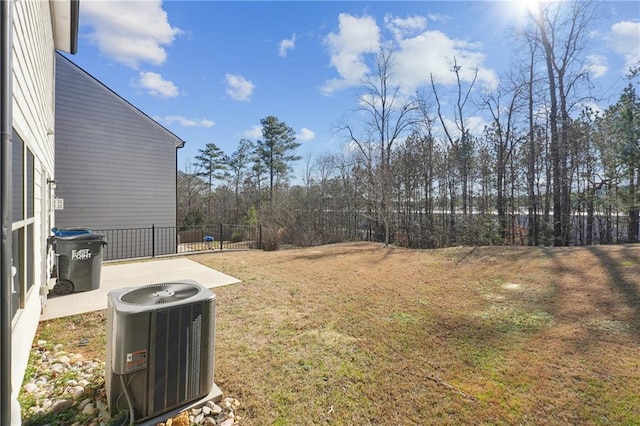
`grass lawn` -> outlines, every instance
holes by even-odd
[[[242,425],[347,424],[640,424],[640,245],[561,248],[492,247],[409,250],[370,243],[354,243],[270,252],[254,251],[210,253],[190,256],[194,260],[241,279],[243,283],[214,289],[217,295],[216,346],[216,382],[224,393],[241,400]],[[87,357],[105,358],[105,311],[43,322],[36,337],[60,344]],[[72,347],[84,335],[93,336],[88,346]]]

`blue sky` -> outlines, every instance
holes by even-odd
[[[478,68],[477,89],[494,87],[515,63],[517,51],[507,32],[524,17],[523,1],[445,1],[402,2],[280,1],[181,1],[135,0],[122,2],[93,0],[81,0],[79,52],[69,58],[113,90],[187,142],[179,152],[179,166],[182,170],[206,143],[213,142],[229,154],[235,150],[241,138],[260,139],[260,119],[273,114],[295,129],[300,143],[299,154],[313,159],[326,152],[337,152],[345,147],[345,139],[331,129],[344,116],[351,116],[357,105],[357,85],[373,71],[372,60],[381,43],[394,43],[398,51],[394,73],[407,93],[428,90],[430,74],[445,95],[452,86],[451,64],[454,57],[462,67],[463,79],[470,79],[474,68]],[[584,54],[601,108],[616,100],[625,83],[624,71],[640,59],[640,7],[636,1],[602,2],[598,20],[590,29],[590,47]],[[480,112],[470,111],[471,121],[480,130],[485,119]]]

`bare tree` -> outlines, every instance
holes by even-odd
[[[496,156],[496,203],[501,239],[506,242],[507,236],[506,203],[505,197],[506,187],[507,167],[512,161],[516,145],[519,140],[515,127],[516,114],[519,110],[519,101],[523,88],[520,84],[509,88],[499,87],[495,92],[484,95],[484,105],[489,111],[493,120],[487,132]],[[506,96],[506,106],[502,104],[502,98]]]
[[[186,162],[184,171],[178,171],[177,176],[177,224],[180,226],[190,226],[203,224],[205,219],[205,199],[207,196],[208,183],[199,176],[199,170],[190,162]]]
[[[588,75],[581,54],[585,47],[588,37],[588,24],[594,20],[596,9],[592,1],[577,1],[573,2],[539,3],[537,11],[531,14],[536,29],[527,35],[541,46],[546,66],[549,97],[549,118],[551,135],[550,146],[553,186],[553,201],[554,245],[569,245],[570,217],[571,210],[568,165],[567,166],[570,122],[569,115],[571,105],[568,97],[577,91],[579,83],[587,80]]]
[[[469,212],[471,165],[473,154],[473,140],[469,130],[465,116],[465,110],[478,75],[479,70],[475,69],[471,82],[464,87],[463,80],[460,73],[461,68],[454,57],[454,63],[451,71],[456,75],[456,101],[453,110],[455,129],[447,124],[442,108],[442,103],[437,91],[433,75],[431,75],[431,85],[437,106],[437,113],[447,144],[445,151],[449,167],[448,186],[449,191],[450,231],[454,242],[458,232],[456,228],[455,209],[455,201],[457,197],[457,180],[454,170],[458,171],[461,189],[462,214],[465,220]]]
[[[387,246],[390,242],[390,232],[392,217],[393,181],[393,166],[392,157],[394,148],[411,129],[416,124],[419,107],[417,100],[408,99],[402,94],[400,84],[393,82],[393,50],[382,48],[375,59],[376,73],[362,81],[362,90],[359,100],[361,106],[357,109],[365,116],[363,138],[350,123],[342,123],[337,129],[346,134],[349,142],[355,146],[364,160],[370,194],[375,197],[376,213],[384,228],[384,241]]]

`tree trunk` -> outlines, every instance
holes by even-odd
[[[638,243],[638,235],[640,228],[640,210],[638,209],[637,184],[640,183],[640,169],[637,173],[639,183],[635,179],[636,175],[635,170],[632,166],[630,173],[629,180],[629,189],[631,196],[631,206],[628,212],[628,225],[627,240],[631,243]]]
[[[560,141],[558,153],[560,162],[560,169],[561,223],[561,245],[565,246],[569,245],[570,240],[571,220],[571,208],[569,170],[568,165],[569,141],[568,135],[569,125],[569,120],[564,83],[564,70],[558,71],[558,89],[560,100],[560,108],[561,122]]]
[[[593,245],[593,235],[594,213],[594,203],[595,191],[593,185],[589,185],[588,193],[587,206],[586,231],[586,236],[585,241],[586,245]]]
[[[529,72],[528,93],[528,111],[529,131],[528,174],[527,178],[528,188],[528,199],[529,203],[528,210],[528,241],[529,245],[537,246],[539,243],[539,237],[537,211],[537,206],[535,190],[535,165],[536,157],[535,138],[534,115],[533,83],[534,75],[535,51],[532,47]]]
[[[560,145],[558,138],[557,111],[556,87],[552,61],[553,53],[551,46],[547,42],[543,45],[546,51],[546,58],[549,83],[550,104],[550,112],[549,117],[551,134],[550,147],[552,174],[553,223],[553,236],[554,246],[563,246],[562,209],[562,194],[561,190],[562,184],[561,158]]]

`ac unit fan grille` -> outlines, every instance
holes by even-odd
[[[152,398],[153,404],[153,411],[157,411],[174,406],[181,401],[189,400],[203,392],[201,387],[202,373],[202,325],[203,305],[199,303],[186,306],[167,309],[157,312],[155,321],[156,332],[154,386]]]

